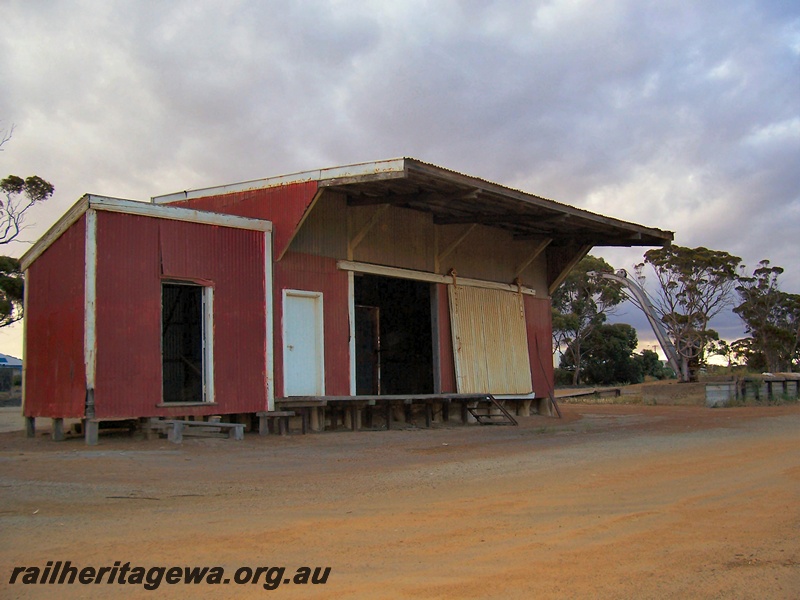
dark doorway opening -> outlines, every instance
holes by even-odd
[[[433,346],[431,316],[431,284],[410,280],[357,274],[354,283],[356,346],[356,393],[360,395],[426,394],[433,393]]]
[[[203,288],[197,285],[162,283],[162,364],[163,402],[204,402],[203,349]]]

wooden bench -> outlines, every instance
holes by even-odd
[[[192,433],[201,435],[218,433],[211,430],[227,430],[227,438],[242,441],[244,437],[244,424],[212,421],[196,421],[169,419],[151,419],[149,428],[166,430],[169,441],[173,443],[181,443],[183,438],[184,431],[191,429],[196,430]]]
[[[295,411],[280,410],[278,411],[263,411],[255,413],[259,419],[259,435],[267,435],[269,432],[269,422],[277,422],[280,435],[287,435],[289,432],[289,419],[295,416]],[[305,435],[307,426],[305,417],[303,420],[303,432]]]

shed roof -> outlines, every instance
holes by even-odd
[[[393,159],[317,170],[153,197],[153,202],[160,204],[202,197],[316,181],[319,187],[332,189],[346,193],[350,205],[388,204],[431,213],[436,224],[477,223],[508,230],[518,239],[550,239],[553,246],[578,243],[588,246],[659,246],[671,243],[674,233],[605,216],[411,158]]]

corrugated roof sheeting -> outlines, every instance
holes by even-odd
[[[169,195],[155,198],[155,202],[170,202],[174,199],[191,198],[188,202],[193,206],[206,206],[207,199],[279,193],[283,190],[311,186],[336,190],[347,194],[351,204],[360,206],[388,203],[432,214],[436,223],[478,223],[508,230],[516,236],[552,239],[555,246],[572,241],[577,236],[590,245],[659,246],[672,241],[673,233],[601,215],[462,173],[410,158],[402,158],[314,171],[298,174]],[[300,221],[296,219],[287,234],[291,237]],[[279,257],[285,247],[282,239],[276,247]],[[196,204],[198,196],[204,204]],[[218,205],[216,210],[226,210]]]
[[[365,205],[385,202],[433,214],[434,221],[438,224],[477,223],[507,230],[522,238],[552,238],[555,245],[568,242],[578,236],[591,245],[647,246],[667,244],[673,237],[672,233],[604,216],[485,180],[412,159],[405,159],[405,177],[380,180],[360,179],[320,181],[320,187],[328,187],[346,192],[350,197],[349,202],[354,205]]]
[[[86,229],[86,220],[84,215],[51,245],[26,272],[27,311],[25,317],[25,398],[24,415],[29,416],[80,418],[84,416],[86,381],[84,361],[84,291],[85,287],[84,264]]]

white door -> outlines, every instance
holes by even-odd
[[[324,395],[324,355],[322,293],[291,290],[283,290],[283,332],[284,396],[311,396]]]

